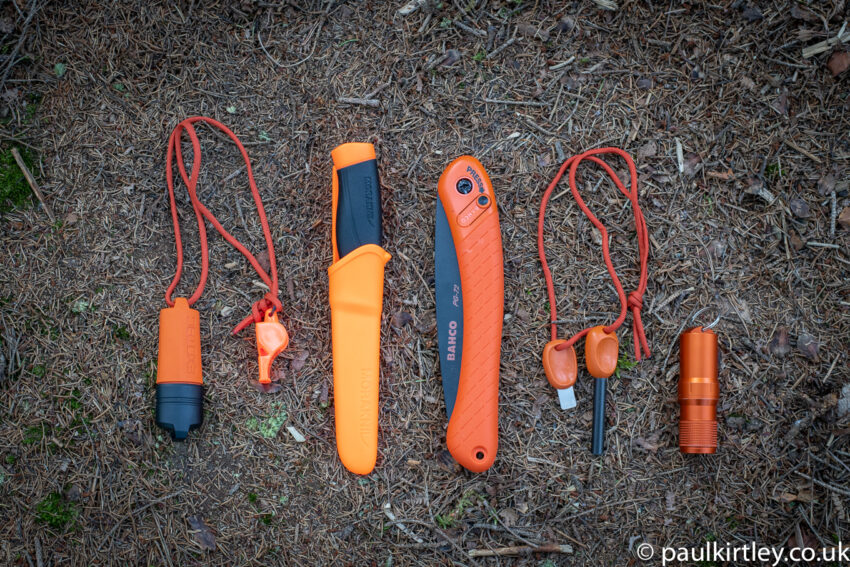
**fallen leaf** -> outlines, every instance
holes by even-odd
[[[635,440],[635,444],[642,449],[655,453],[660,447],[658,440],[659,439],[659,435],[656,431],[647,438],[641,437],[637,437]]]
[[[831,55],[827,63],[827,67],[835,78],[840,74],[844,73],[850,66],[850,53],[841,51],[843,52],[836,52]]]
[[[411,14],[417,11],[421,7],[428,5],[428,0],[411,0],[402,7],[398,9],[397,13],[402,16],[406,16]]]
[[[590,228],[590,234],[593,241],[596,246],[601,246],[603,240],[602,235],[600,230],[594,226]]]
[[[790,13],[791,17],[795,19],[811,22],[814,22],[819,20],[818,16],[813,12],[801,6],[797,3],[793,2],[791,6]]]
[[[818,191],[819,195],[824,196],[830,193],[835,190],[836,186],[836,180],[834,174],[827,174],[818,179]]]
[[[788,108],[789,106],[787,93],[783,92],[774,101],[771,105],[772,108],[777,111],[780,115],[787,116],[788,114]]]
[[[638,158],[643,158],[652,157],[656,155],[657,151],[657,144],[653,141],[648,141],[637,150],[637,154]]]
[[[773,203],[775,196],[764,186],[764,182],[759,178],[755,176],[751,176],[748,180],[748,186],[745,190],[746,194],[758,196],[769,204]]]
[[[702,162],[701,158],[698,154],[690,153],[685,156],[683,171],[684,174],[689,177],[694,177],[696,174],[702,167]]]
[[[544,42],[548,41],[550,37],[548,32],[543,29],[531,24],[525,24],[521,23],[516,26],[516,30],[519,35],[526,37],[531,37],[539,39]]]
[[[300,371],[304,366],[309,354],[307,351],[301,351],[291,360],[290,367],[293,371]]]
[[[727,248],[727,244],[723,240],[715,239],[708,243],[703,251],[701,251],[701,255],[705,256],[705,250],[708,250],[708,254],[715,258],[722,258],[725,254]]]
[[[641,77],[643,78],[638,79],[637,84],[638,88],[645,90],[652,88],[653,82],[651,78],[645,77]]]
[[[194,539],[202,549],[213,550],[216,548],[215,543],[215,536],[200,516],[189,516],[187,520],[193,533],[192,535]]]
[[[706,172],[706,176],[711,178],[718,179],[725,181],[728,181],[734,179],[734,174],[731,169],[726,171],[717,172],[713,171]]]
[[[80,500],[82,492],[80,488],[77,484],[73,484],[66,489],[64,494],[66,499],[72,502],[77,502]]]
[[[797,198],[789,200],[788,204],[792,214],[798,218],[804,219],[810,217],[810,209],[808,203],[802,199]]]
[[[515,525],[519,518],[518,513],[513,508],[507,508],[499,512],[499,516],[504,526],[511,527]]]
[[[392,318],[392,324],[394,328],[400,329],[405,326],[413,322],[413,318],[410,314],[406,312],[401,311],[395,313]]]
[[[749,22],[754,22],[763,19],[763,15],[761,11],[757,6],[753,5],[748,5],[742,12],[742,16]]]
[[[804,248],[805,244],[798,234],[794,231],[790,231],[789,243],[791,247],[794,251],[798,251]]]
[[[788,329],[785,327],[779,327],[768,345],[768,352],[774,356],[783,357],[789,353],[791,349]]]
[[[566,16],[559,20],[556,26],[559,32],[570,32],[574,30],[576,26],[576,22],[574,18]]]
[[[850,229],[850,207],[845,207],[838,216],[837,221],[840,226],[845,229]]]
[[[447,67],[453,66],[455,64],[461,59],[461,55],[459,51],[455,49],[449,49],[445,54],[441,62],[441,65]]]
[[[776,499],[783,502],[791,502],[795,501],[806,502],[811,502],[814,500],[812,492],[808,490],[804,489],[800,489],[796,494],[788,492],[784,492],[779,495]]]
[[[807,359],[814,361],[818,361],[819,344],[814,337],[806,333],[801,333],[797,339],[797,348]]]
[[[270,272],[270,259],[269,255],[268,250],[264,250],[259,253],[256,256],[257,261],[265,272],[268,273]]]

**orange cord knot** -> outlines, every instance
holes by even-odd
[[[244,319],[232,330],[232,334],[237,334],[252,323],[259,323],[264,321],[266,313],[270,310],[275,314],[281,312],[283,307],[281,302],[276,296],[269,292],[261,299],[256,302],[252,305],[252,313]]]
[[[643,305],[642,298],[642,294],[636,291],[632,291],[628,296],[628,307],[633,310],[641,311]]]
[[[628,296],[628,306],[632,311],[633,324],[632,324],[635,352],[635,357],[636,361],[641,361],[641,347],[648,359],[651,356],[642,322],[641,315],[641,310],[643,305],[642,300],[642,294],[637,291],[633,291]]]

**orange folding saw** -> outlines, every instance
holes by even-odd
[[[491,183],[481,163],[473,157],[463,156],[450,163],[439,180],[435,235],[435,276],[437,323],[442,381],[448,416],[447,445],[452,456],[464,467],[474,472],[484,472],[494,463],[498,446],[498,390],[504,299],[503,253],[497,207]]]

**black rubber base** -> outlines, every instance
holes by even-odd
[[[194,384],[166,383],[156,385],[156,424],[169,432],[174,440],[185,440],[190,431],[201,426],[203,419],[203,386]]]

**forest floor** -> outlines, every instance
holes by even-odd
[[[826,549],[850,540],[850,252],[850,74],[841,43],[804,58],[803,50],[835,37],[849,17],[843,2],[721,1],[714,4],[625,2],[609,12],[588,1],[422,1],[412,13],[399,12],[405,2],[134,2],[52,2],[13,0],[1,7],[0,172],[0,565],[561,565],[638,565],[638,545],[664,546],[695,547],[709,542]],[[653,357],[635,364],[630,320],[619,330],[622,360],[609,386],[607,453],[599,458],[590,454],[592,379],[580,371],[575,411],[561,411],[539,361],[549,336],[547,298],[535,241],[541,195],[564,158],[602,145],[623,147],[637,162],[641,204],[650,235],[649,276],[642,313]],[[274,364],[280,390],[266,395],[251,385],[258,372],[253,332],[229,333],[264,292],[243,256],[210,231],[210,279],[200,302],[206,410],[204,426],[179,444],[156,427],[153,416],[159,311],[176,262],[165,176],[166,139],[179,121],[197,114],[222,120],[245,142],[271,225],[291,345]],[[482,475],[461,470],[449,456],[435,330],[432,250],[437,179],[449,160],[474,154],[489,171],[498,200],[505,254],[505,310],[500,391],[500,447],[495,465]],[[375,143],[382,184],[387,264],[382,342],[379,460],[373,473],[362,478],[344,470],[335,451],[327,268],[331,261],[330,150],[346,140]],[[614,320],[620,308],[594,232],[563,183],[548,211],[546,241],[565,335]],[[706,321],[720,315],[719,451],[713,456],[684,456],[678,451],[678,336],[696,310],[707,306]],[[241,159],[230,141],[199,126],[205,156],[198,187],[201,200],[256,254],[265,248]],[[628,293],[638,285],[638,256],[630,203],[591,165],[583,165],[578,179],[584,198],[609,229],[613,261]],[[178,293],[190,294],[200,274],[197,231],[185,187],[177,186],[187,264]],[[40,184],[46,206],[31,198],[11,150],[16,146]]]

